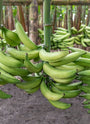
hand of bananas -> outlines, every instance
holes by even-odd
[[[2,28],[3,32],[4,32],[3,36],[7,42],[10,46],[5,50],[7,51],[0,51],[0,85],[4,85],[8,83],[10,83],[14,84],[19,88],[23,90],[27,93],[30,94],[40,90],[44,97],[55,107],[61,109],[67,109],[71,107],[73,105],[70,103],[66,103],[61,101],[61,98],[73,98],[78,96],[81,92],[82,91],[83,91],[87,94],[81,95],[81,96],[85,98],[90,99],[90,91],[89,87],[85,86],[83,86],[83,84],[90,85],[90,52],[76,48],[72,47],[67,48],[67,50],[60,51],[56,52],[48,52],[43,49],[43,48],[38,46],[30,40],[24,31],[20,23],[17,20],[16,25],[16,32],[12,33],[4,28]],[[66,29],[60,28],[58,28],[58,32],[56,29],[56,34],[53,36],[56,37],[61,44],[62,39],[65,43],[69,43],[70,41],[71,40],[75,40],[75,37],[69,38],[71,34],[68,33]],[[0,93],[0,98],[7,98],[12,97],[8,94],[4,94],[2,90]],[[77,34],[77,30],[73,27],[72,30],[73,34]],[[74,79],[81,80],[73,83]],[[82,32],[82,26],[79,32],[80,33]],[[79,38],[80,36],[82,39],[82,34],[79,34]],[[18,48],[13,48],[13,46],[18,46]],[[59,36],[54,36],[57,34],[58,35],[62,35],[61,37]],[[88,32],[88,27],[85,27],[83,30],[86,28]],[[24,44],[20,44],[21,41]],[[35,64],[34,61],[38,61]],[[70,49],[72,51],[69,53]],[[16,38],[18,38],[17,42]],[[19,76],[19,78],[15,77]],[[16,37],[15,39],[13,38]],[[34,76],[31,75],[33,74]]]

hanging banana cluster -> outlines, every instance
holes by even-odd
[[[88,88],[88,93],[87,95],[89,99],[90,93],[89,95],[89,90],[90,74],[89,76],[90,70],[89,71],[90,63],[90,52],[76,48],[72,47],[68,47],[67,50],[58,51],[50,52],[45,51],[42,47],[37,45],[29,39],[27,35],[24,31],[20,23],[17,20],[16,25],[16,30],[17,31],[13,32],[3,27],[2,30],[4,39],[5,39],[8,45],[10,46],[6,48],[6,51],[0,51],[0,85],[4,85],[8,83],[14,84],[19,88],[23,90],[27,93],[30,94],[40,90],[44,97],[55,107],[61,109],[67,109],[71,107],[73,105],[70,103],[66,103],[61,101],[61,98],[73,98],[78,96],[81,92],[86,90],[82,90]],[[57,33],[62,33],[61,39],[65,40],[65,38],[69,38],[70,34],[69,33],[68,34],[66,29],[60,28],[58,29],[61,30]],[[2,91],[0,91],[0,98],[4,98],[3,99],[12,97],[12,96]],[[76,33],[74,28],[72,28],[73,34],[75,34]],[[83,85],[83,83],[88,83],[88,87]],[[79,81],[75,82],[74,79]],[[69,53],[70,49],[72,52]],[[38,63],[34,63],[34,61],[36,62]],[[87,101],[84,102],[87,103]],[[19,78],[16,77],[18,76]]]

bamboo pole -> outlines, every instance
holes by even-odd
[[[51,3],[53,5],[90,5],[90,0],[85,0],[87,1],[84,0],[80,0],[82,1],[78,0],[68,0],[70,1],[66,0],[52,0]],[[3,5],[7,6],[10,5],[10,6],[15,5],[19,5],[17,6],[22,5],[27,5],[31,4],[32,0],[11,0],[13,1],[4,0]],[[38,0],[38,5],[39,5],[43,4],[43,0]]]
[[[52,0],[44,0],[43,3],[43,18],[44,32],[44,37],[45,49],[48,51],[50,51],[51,42],[50,41],[50,36],[51,28],[50,15],[50,1]]]
[[[0,28],[1,26],[1,18],[2,10],[2,6],[3,0],[0,0]]]

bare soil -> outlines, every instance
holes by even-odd
[[[4,100],[0,99],[0,124],[90,124],[90,114],[87,113],[86,109],[83,108],[81,104],[83,100],[83,98],[79,98],[79,97],[71,99],[66,99],[62,101],[69,103],[72,103],[72,107],[66,110],[61,110],[54,107],[48,102],[48,100],[43,97],[40,91],[38,91],[35,93],[31,95],[29,95],[22,90],[19,89],[15,86],[11,84],[7,84],[7,85],[0,87],[0,89],[1,89],[6,92],[12,95],[13,97],[10,99],[8,99]]]

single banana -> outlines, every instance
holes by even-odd
[[[20,80],[17,79],[11,75],[1,69],[0,70],[0,79],[4,80],[9,83],[16,84],[16,83],[20,83]]]
[[[86,54],[82,55],[82,57],[89,58],[90,58],[90,52],[80,49],[80,48],[68,47],[72,52],[83,52],[81,53],[86,52]]]
[[[81,90],[82,91],[86,93],[90,93],[90,86],[79,86],[79,87]]]
[[[34,79],[34,80],[21,83],[16,84],[17,87],[21,89],[31,89],[36,87],[40,85],[42,78],[41,76],[40,78]]]
[[[9,73],[15,76],[25,76],[29,74],[29,73],[26,69],[18,68],[13,68],[5,65],[1,63],[0,64],[0,68]]]
[[[86,104],[88,105],[84,105],[83,107],[89,109],[90,109],[90,104]]]
[[[62,68],[62,70],[66,70],[75,69],[79,72],[84,70],[84,67],[79,65],[63,65],[55,67],[61,70]]]
[[[21,24],[17,21],[16,20],[15,28],[16,26],[16,31],[20,39],[26,47],[30,49],[30,50],[37,49],[37,47],[34,42],[32,42],[26,34]]]
[[[64,51],[54,52],[47,52],[43,49],[41,49],[39,53],[39,55],[41,59],[41,60],[46,61],[58,61],[64,57],[68,54],[68,51]]]
[[[64,94],[63,98],[73,98],[79,95],[81,92],[78,88],[78,90],[70,90],[68,91],[64,90],[60,90],[54,86],[51,87],[53,88],[51,88],[53,92],[60,94],[59,93],[61,94],[62,92]]]
[[[78,87],[82,85],[82,82],[75,82],[77,83],[65,84],[53,83],[53,85],[57,88],[61,90],[68,90],[66,91],[71,90],[76,90],[80,88]]]
[[[80,76],[85,76],[90,77],[90,70],[85,70],[78,73]]]
[[[87,94],[81,94],[80,97],[82,97],[86,99],[90,100],[90,93],[85,93]]]
[[[30,61],[28,57],[28,54],[26,54],[26,58],[24,62],[24,64],[27,69],[30,73],[38,73],[42,70],[43,66],[43,63],[42,62],[35,64],[34,64],[31,62]]]
[[[7,29],[4,27],[2,27],[3,37],[9,45],[14,46],[15,46],[19,45],[21,41],[20,40],[17,34],[18,33],[12,32],[12,31]]]
[[[5,91],[0,90],[0,98],[3,99],[7,99],[13,97],[11,95],[4,92]]]
[[[58,83],[62,84],[66,84],[70,83],[74,80],[76,76],[72,76],[74,77],[67,78],[63,79],[65,78],[54,78],[52,79]]]
[[[90,104],[90,100],[85,100],[84,99],[83,104]]]
[[[86,67],[90,67],[90,59],[89,58],[85,58],[81,57],[79,58],[75,61],[74,62],[75,64]]]
[[[58,101],[47,100],[55,107],[61,109],[67,109],[71,107],[71,104],[62,102],[57,100]]]
[[[8,82],[4,80],[0,79],[0,85],[6,85]]]
[[[45,81],[43,80],[40,86],[41,94],[42,92],[43,96],[49,100],[54,100],[52,101],[58,100],[62,98],[64,94],[62,92],[61,94],[55,93],[50,90],[45,83]]]
[[[17,67],[23,67],[24,66],[22,62],[12,57],[4,55],[1,51],[0,53],[0,63],[4,64],[4,65],[16,68]]]
[[[40,85],[36,87],[31,89],[25,89],[25,92],[29,94],[30,94],[34,93],[38,91],[40,87]]]
[[[50,62],[49,64],[53,66],[57,66],[64,65],[68,63],[72,62],[76,60],[81,56],[86,53],[84,52],[85,53],[75,52],[73,53],[71,53],[64,57],[61,61],[57,62]]]
[[[14,48],[8,48],[7,51],[11,56],[17,59],[25,60],[26,56],[26,53],[28,53],[28,58],[31,59],[37,58],[39,55],[39,50],[25,51],[21,51]]]
[[[29,75],[31,76],[28,75],[26,76],[24,76],[21,78],[25,81],[30,81],[40,78],[39,76],[33,76]]]
[[[53,78],[63,78],[61,79],[66,78],[72,77],[76,74],[76,70],[67,70],[63,71],[65,70],[60,70],[53,67],[47,63],[44,63],[43,65],[43,69],[45,73]]]

